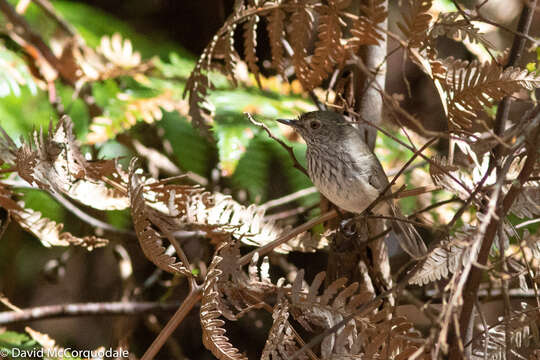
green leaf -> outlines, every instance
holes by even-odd
[[[27,87],[21,88],[21,96],[18,97],[12,94],[1,99],[0,104],[0,125],[12,138],[16,139],[21,135],[27,138],[33,129],[37,129],[41,126],[47,128],[50,120],[57,117],[52,107],[48,102],[46,94],[41,91],[34,95]]]
[[[237,166],[231,179],[233,189],[238,190],[242,189],[247,191],[251,202],[261,202],[267,200],[268,190],[270,181],[275,181],[274,174],[271,173],[272,153],[267,140],[263,134],[257,134],[248,141],[247,148],[240,160],[237,162]]]
[[[55,85],[63,105],[66,112],[71,118],[74,124],[74,132],[78,139],[84,139],[88,131],[88,125],[90,122],[90,115],[87,107],[83,100],[79,98],[74,98],[74,94],[75,90],[70,86],[62,84],[62,81],[57,81]]]
[[[163,119],[155,125],[164,129],[164,137],[171,145],[176,159],[183,171],[191,171],[205,177],[209,177],[211,169],[214,167],[216,156],[216,148],[211,144],[194,129],[184,116],[180,116],[179,112],[164,112]]]
[[[110,105],[118,102],[117,96],[121,91],[116,81],[111,79],[101,82],[96,82],[92,84],[92,92],[98,106],[106,109],[112,106]]]
[[[60,222],[64,222],[64,208],[53,198],[49,194],[44,191],[40,190],[28,189],[18,189],[18,193],[19,192],[23,194],[23,201],[25,202],[25,206],[34,210],[41,212],[43,216],[60,223]]]
[[[213,129],[217,142],[219,157],[219,166],[223,176],[231,176],[235,171],[237,165],[240,159],[245,153],[251,141],[254,137],[254,132],[255,130],[246,125],[246,123],[233,114],[226,123],[222,118],[220,122],[216,122]]]
[[[241,88],[233,90],[229,89],[225,90],[216,90],[211,92],[210,99],[216,108],[216,122],[221,114],[227,114],[236,113],[240,115],[246,112],[254,113],[267,118],[290,117],[306,111],[315,109],[311,103],[304,99],[298,96],[287,96],[275,93],[260,90],[256,88]]]
[[[129,163],[131,158],[134,154],[131,150],[122,144],[114,140],[109,140],[99,146],[99,149],[97,157],[100,159],[108,159],[119,158],[118,162],[126,169],[129,167]]]
[[[184,78],[183,80],[187,79],[193,69],[195,63],[192,58],[181,57],[177,52],[173,52],[169,54],[169,63],[165,62],[158,58],[154,60],[154,64],[159,71],[167,78]]]
[[[26,342],[30,340],[30,339],[26,334],[14,332],[15,331],[6,331],[2,333],[0,333],[0,346],[16,346],[21,345]]]
[[[279,165],[279,167],[283,173],[286,181],[288,193],[294,192],[313,186],[313,184],[309,178],[309,177],[293,166],[293,162],[290,155],[286,149],[285,149],[275,141],[268,139],[270,148],[271,148],[275,158],[275,163]],[[302,143],[292,143],[293,150],[298,161],[302,166],[306,167],[306,145]],[[320,196],[316,193],[296,200],[300,206],[310,206],[320,202]],[[277,133],[277,129],[273,131]]]
[[[3,355],[5,351],[10,357],[13,353],[13,349],[16,348],[19,354],[22,351],[28,351],[33,349],[38,348],[37,342],[33,340],[25,334],[12,331],[5,331],[0,334],[0,349]]]

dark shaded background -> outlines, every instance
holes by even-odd
[[[195,54],[199,54],[222,24],[231,11],[234,0],[117,0],[113,1],[107,0],[87,0],[82,2],[100,8],[132,24],[137,31],[145,33],[158,31],[178,42],[184,47]]]

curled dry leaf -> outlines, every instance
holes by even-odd
[[[193,276],[187,265],[177,261],[175,257],[167,254],[161,238],[166,237],[172,238],[174,229],[167,216],[147,206],[143,194],[144,183],[140,180],[139,176],[135,174],[132,161],[129,178],[129,198],[134,227],[141,247],[146,257],[159,268],[167,272],[174,274],[181,274],[187,276]],[[160,229],[161,233],[155,229]]]
[[[254,308],[260,303],[264,295],[273,292],[275,286],[265,281],[261,282],[258,276],[247,276],[238,265],[240,254],[236,244],[225,244],[218,250],[211,263],[203,287],[203,292],[200,316],[203,333],[203,343],[218,359],[237,360],[248,360],[241,352],[230,343],[224,328],[225,322],[222,316],[229,320],[236,320],[248,311]]]
[[[42,129],[33,133],[33,144],[23,143],[18,149],[4,131],[4,139],[0,142],[0,146],[9,153],[2,157],[14,164],[19,175],[30,184],[36,184],[40,189],[60,192],[88,206],[102,210],[118,210],[127,208],[130,204],[126,195],[111,187],[101,180],[102,176],[117,175],[113,170],[113,161],[89,162],[82,154],[73,133],[73,124],[69,116],[63,116],[53,130],[51,121],[47,136],[45,136]]]
[[[92,236],[77,237],[68,232],[62,232],[64,225],[42,216],[40,212],[25,207],[24,202],[20,201],[18,204],[22,210],[18,210],[14,209],[10,210],[12,217],[22,228],[36,236],[45,247],[58,246],[68,246],[73,245],[83,247],[90,251],[96,248],[102,247],[108,244],[108,240],[91,235]]]
[[[428,41],[432,41],[441,36],[446,36],[457,41],[463,40],[467,40],[473,43],[480,43],[489,48],[494,48],[494,46],[481,34],[479,29],[474,26],[471,22],[463,18],[459,12],[450,12],[448,13],[440,13],[437,20],[433,25],[428,34]]]

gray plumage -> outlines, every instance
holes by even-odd
[[[340,208],[350,212],[360,214],[371,204],[388,185],[388,179],[379,161],[363,140],[360,132],[353,123],[348,122],[342,115],[331,111],[316,111],[303,114],[298,120],[277,120],[293,127],[303,138],[307,145],[307,171],[316,188],[328,199]],[[393,229],[398,235],[401,247],[413,257],[419,257],[427,251],[424,243],[417,231],[410,223],[397,220],[391,221]],[[373,210],[376,213],[397,218],[404,217],[390,199],[379,203]]]

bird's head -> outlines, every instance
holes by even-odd
[[[338,143],[344,140],[350,132],[353,125],[345,119],[343,115],[332,111],[315,111],[302,114],[299,118],[294,120],[286,119],[277,119],[277,121],[286,125],[293,127],[302,137],[306,142],[308,146],[324,145],[329,146],[334,143]]]

